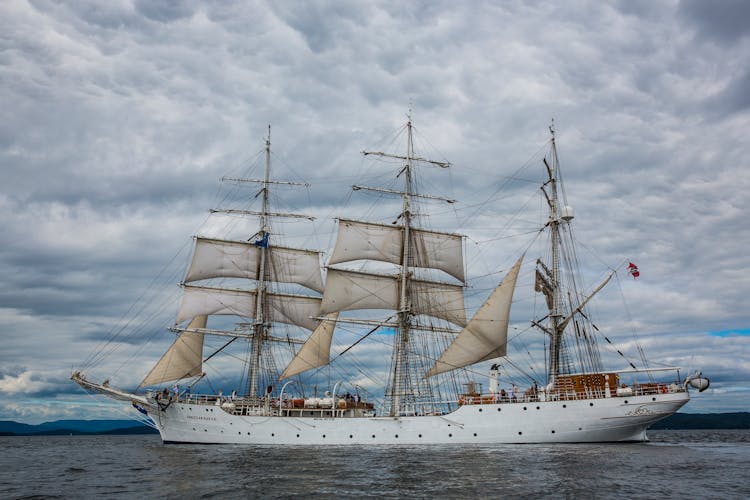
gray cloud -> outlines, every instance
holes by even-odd
[[[635,327],[651,358],[706,371],[717,388],[691,402],[690,410],[747,409],[748,398],[727,400],[725,390],[748,395],[747,335],[717,336],[709,332],[748,329],[745,299],[750,293],[746,205],[749,50],[744,2],[620,2],[616,3],[486,2],[463,7],[447,2],[378,2],[368,5],[344,2],[32,2],[10,1],[0,5],[0,226],[4,238],[0,251],[0,313],[6,341],[0,360],[0,417],[29,419],[16,387],[47,417],[105,413],[112,409],[84,407],[67,373],[113,332],[126,331],[100,369],[103,375],[117,370],[121,386],[133,387],[172,338],[162,329],[173,321],[192,233],[248,237],[256,230],[251,222],[229,217],[207,217],[207,208],[252,206],[254,190],[218,184],[222,175],[258,177],[267,125],[272,124],[274,175],[313,186],[284,190],[274,199],[281,210],[315,214],[317,222],[280,225],[293,244],[329,250],[335,238],[334,216],[370,216],[379,208],[389,212],[378,217],[390,222],[399,206],[349,189],[352,184],[396,185],[391,165],[364,162],[358,154],[363,149],[388,150],[411,105],[421,152],[454,162],[451,171],[423,170],[418,180],[424,191],[460,199],[452,208],[430,204],[432,227],[466,233],[471,277],[505,270],[530,243],[529,231],[538,226],[539,155],[524,169],[519,169],[545,145],[550,118],[554,117],[569,201],[576,210],[575,231],[585,257],[584,278],[590,290],[605,269],[626,259],[637,262],[643,273],[637,283],[626,276],[597,300],[597,324],[629,347],[629,325]],[[388,350],[377,344],[352,354],[369,372],[378,370],[371,361]],[[493,285],[489,278],[476,278],[467,293],[474,308]],[[535,304],[519,298],[512,312],[519,325],[526,324]],[[534,275],[525,271],[522,285],[529,293]],[[223,367],[211,376],[226,385]],[[137,359],[135,368],[122,370],[126,359]],[[539,338],[517,346],[520,355]]]

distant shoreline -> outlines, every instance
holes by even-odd
[[[13,421],[0,421],[0,436],[41,436],[64,435],[126,435],[159,434],[156,430],[144,424],[130,420],[60,420],[34,425],[21,423]],[[690,413],[677,413],[658,422],[650,428],[654,430],[688,430],[711,429],[715,430],[728,429],[750,429],[750,412],[735,412],[731,413],[710,413],[706,414]]]

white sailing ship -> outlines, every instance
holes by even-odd
[[[341,218],[323,281],[319,252],[278,245],[270,222],[276,217],[304,217],[269,210],[269,188],[292,183],[270,179],[270,127],[265,149],[265,177],[259,180],[231,179],[235,182],[258,182],[262,204],[260,211],[224,210],[233,214],[258,216],[259,231],[246,241],[197,237],[190,265],[184,278],[182,301],[173,330],[178,334],[173,344],[140,384],[141,392],[116,389],[108,381],[94,382],[77,369],[71,378],[87,390],[132,403],[160,433],[165,443],[240,443],[270,445],[603,442],[647,440],[646,429],[655,422],[672,414],[689,401],[688,387],[704,390],[709,381],[699,376],[684,379],[677,368],[638,368],[632,363],[620,371],[603,369],[597,341],[598,330],[586,310],[591,299],[608,283],[612,273],[588,295],[581,293],[571,231],[572,209],[564,205],[553,129],[549,152],[542,162],[547,176],[541,188],[549,213],[541,229],[549,236],[548,255],[534,264],[535,289],[543,298],[545,313],[530,324],[546,336],[546,381],[530,373],[523,389],[500,389],[501,366],[519,366],[506,356],[511,305],[524,256],[520,257],[469,319],[464,304],[465,287],[464,236],[423,228],[416,201],[453,201],[416,192],[415,167],[424,164],[447,169],[450,164],[418,157],[414,151],[411,118],[405,127],[407,147],[403,155],[364,151],[365,155],[398,162],[398,177],[404,180],[399,190],[354,185],[354,189],[401,197],[401,209],[392,224]],[[372,401],[356,380],[350,383],[329,377],[330,385],[320,392],[303,385],[301,375],[319,370],[331,362],[331,341],[343,324],[363,330],[362,340],[377,331],[391,331],[392,351],[388,360],[388,382],[380,397]],[[205,377],[204,363],[237,339],[247,344],[243,394],[198,394],[189,390]],[[209,319],[227,315],[242,318],[234,330],[207,327]],[[293,349],[282,371],[271,345],[281,342]],[[208,356],[204,351],[205,336],[227,337],[226,344]],[[284,324],[309,332],[302,339],[273,333]],[[476,381],[477,370],[488,373],[488,390]],[[226,279],[251,283],[241,289],[223,286]],[[179,382],[174,393],[164,385]],[[377,312],[387,310],[385,321]]]

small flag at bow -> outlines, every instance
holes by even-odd
[[[631,275],[632,275],[634,279],[638,277],[639,277],[640,273],[637,266],[634,263],[630,262],[628,266],[628,270]]]

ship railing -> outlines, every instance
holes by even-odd
[[[462,405],[507,404],[552,401],[563,401],[629,397],[676,393],[686,392],[684,385],[675,383],[653,383],[633,384],[629,386],[607,389],[587,389],[583,391],[561,390],[547,392],[540,390],[535,393],[531,392],[515,395],[502,395],[498,393],[476,394],[462,394],[457,402]]]
[[[278,398],[249,397],[201,394],[181,394],[176,398],[172,395],[159,397],[175,402],[198,405],[217,406],[230,414],[248,416],[258,415],[273,416],[278,415],[301,416],[339,417],[350,416],[356,413],[374,415],[374,405],[368,402],[339,399],[335,405],[331,403],[312,407],[304,405],[304,398],[293,398],[283,399],[280,406]]]

